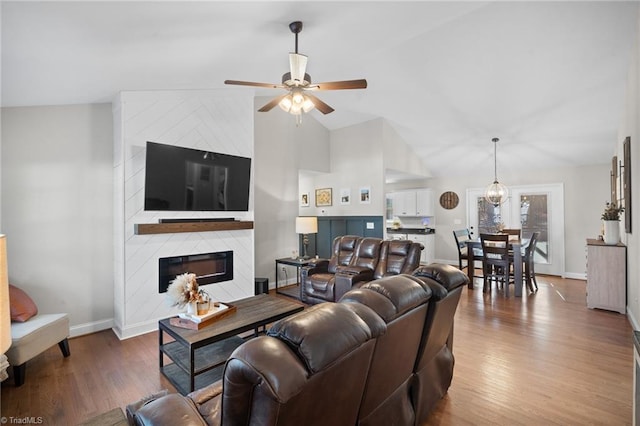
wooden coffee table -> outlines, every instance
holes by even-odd
[[[224,365],[232,351],[245,341],[238,334],[253,330],[255,335],[268,324],[295,313],[304,310],[304,304],[266,294],[262,294],[237,301],[231,302],[238,310],[199,330],[194,330],[172,326],[169,317],[159,321],[159,362],[160,370],[175,387],[183,395],[214,382],[221,377]],[[164,343],[163,334],[171,336],[174,340]],[[164,360],[165,355],[173,362],[165,365]]]

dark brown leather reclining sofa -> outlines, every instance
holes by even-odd
[[[409,240],[383,240],[378,238],[347,235],[334,238],[332,245],[332,254],[330,259],[317,261],[301,269],[300,299],[304,302],[310,304],[326,302],[337,302],[347,291],[361,286],[370,281],[393,275],[404,274],[411,274],[420,264],[420,258],[423,248],[422,244]]]
[[[453,317],[460,293],[467,282],[467,276],[456,268],[434,264],[420,269],[421,276],[399,275],[375,280],[349,292],[337,303],[318,304],[274,324],[265,335],[249,340],[235,350],[227,362],[221,381],[187,395],[171,394],[155,398],[146,398],[127,407],[128,418],[131,425],[369,425],[418,425],[423,423],[433,406],[449,388],[453,372],[453,356],[451,352]]]

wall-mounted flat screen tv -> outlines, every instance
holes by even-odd
[[[243,157],[152,142],[146,142],[145,196],[144,210],[149,211],[248,211],[250,184],[251,158]]]

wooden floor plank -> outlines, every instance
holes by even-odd
[[[540,290],[536,295],[505,299],[500,292],[483,293],[479,282],[474,290],[465,289],[456,314],[454,348],[456,361],[452,386],[428,420],[427,425],[620,425],[631,424],[633,346],[632,329],[626,317],[617,313],[586,309],[586,290],[584,281],[542,276],[538,279]],[[121,341],[110,331],[70,339],[71,357],[63,358],[57,345],[28,363],[25,384],[19,388],[14,387],[11,378],[2,384],[0,412],[2,416],[18,418],[28,416],[42,417],[44,425],[73,425],[116,407],[125,408],[126,404],[162,389],[176,390],[158,371],[157,332],[150,333]]]

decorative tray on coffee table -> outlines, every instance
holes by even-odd
[[[211,324],[214,322],[234,313],[236,310],[236,306],[229,304],[219,303],[218,306],[212,305],[210,309],[207,313],[200,315],[181,313],[176,317],[170,318],[170,324],[173,326],[190,329],[198,330]]]

